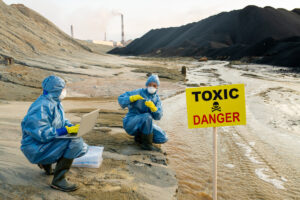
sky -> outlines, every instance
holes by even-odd
[[[260,7],[271,6],[275,8],[283,8],[290,10],[296,8],[300,8],[300,0],[2,0],[7,4],[20,3],[38,12],[51,21],[62,30],[70,35],[70,26],[73,25],[74,29],[74,37],[79,39],[88,40],[104,40],[104,33],[106,32],[107,40],[121,41],[121,22],[120,13],[124,14],[125,36],[125,40],[134,39],[140,37],[152,29],[179,26],[189,23],[199,21],[212,15],[225,11],[229,11],[243,8],[249,5],[256,5]]]

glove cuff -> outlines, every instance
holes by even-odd
[[[151,112],[156,112],[158,110],[156,106],[155,108],[151,109]]]
[[[131,103],[134,102],[134,97],[132,96],[130,96],[129,99]]]
[[[63,128],[57,129],[56,130],[57,135],[59,136],[66,135],[68,133],[66,128],[64,126]]]

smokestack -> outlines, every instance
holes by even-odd
[[[71,25],[71,37],[74,38],[73,25]]]
[[[106,41],[106,31],[104,34],[104,41]]]
[[[121,37],[122,37],[121,42],[123,46],[125,45],[124,36],[124,27],[123,14],[121,14],[121,32],[122,30]]]

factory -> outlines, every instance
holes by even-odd
[[[111,40],[108,41],[106,36],[107,34],[105,31],[104,36],[104,40],[86,40],[89,42],[93,42],[91,43],[105,45],[113,47],[124,47],[128,45],[132,40],[125,41],[124,26],[124,15],[120,13],[121,19],[121,40],[122,41],[118,42]],[[71,25],[71,35],[74,39],[74,32],[73,25]]]

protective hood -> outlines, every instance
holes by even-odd
[[[160,83],[158,75],[151,75],[148,79],[145,85],[148,86],[149,83],[154,82],[157,84],[158,87],[160,84]]]
[[[62,91],[65,87],[65,82],[62,78],[55,76],[52,75],[44,79],[43,84],[42,82],[42,87],[44,91],[44,95],[50,96],[51,97],[57,100],[60,95]]]

